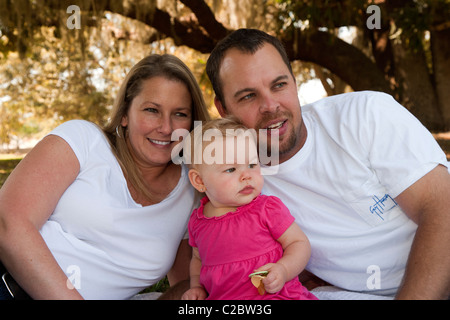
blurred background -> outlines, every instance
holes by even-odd
[[[303,1],[283,0],[81,0],[62,1],[50,0],[0,0],[0,152],[4,158],[20,157],[55,126],[70,119],[85,119],[101,124],[108,120],[107,116],[122,80],[133,65],[149,53],[172,53],[182,59],[196,75],[213,116],[217,116],[213,103],[214,95],[205,72],[206,59],[217,42],[233,30],[244,27],[264,30],[282,40],[290,57],[297,79],[300,100],[303,105],[327,96],[351,91],[374,90],[387,92],[412,112],[435,136],[444,149],[449,149],[450,109],[450,0],[383,0]],[[1,169],[3,174],[7,174],[9,169]],[[8,164],[14,168],[15,161]]]

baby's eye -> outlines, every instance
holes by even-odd
[[[256,163],[254,164],[249,164],[249,168],[252,169],[258,166],[258,164]]]
[[[233,168],[229,168],[229,169],[224,170],[224,172],[231,173],[235,171],[237,169]]]

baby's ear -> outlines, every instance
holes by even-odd
[[[200,192],[205,192],[206,190],[206,188],[204,184],[200,174],[198,170],[194,169],[190,169],[188,173],[188,176],[191,183],[194,188]]]

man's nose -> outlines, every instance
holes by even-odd
[[[279,107],[279,105],[278,101],[273,98],[271,94],[265,94],[261,96],[261,98],[259,110],[262,113],[272,113],[276,112]]]

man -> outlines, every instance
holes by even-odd
[[[430,133],[404,108],[386,94],[373,92],[350,93],[327,98],[301,108],[298,98],[296,82],[285,51],[278,40],[261,31],[249,29],[239,29],[217,44],[208,60],[206,69],[216,94],[215,103],[221,116],[234,115],[250,128],[267,130],[268,136],[279,137],[279,164],[276,168],[276,174],[266,176],[264,193],[276,195],[282,199],[310,239],[313,253],[306,269],[332,285],[351,291],[380,295],[394,296],[399,299],[448,299],[450,284],[450,258],[448,247],[450,240],[450,177],[445,156]]]

